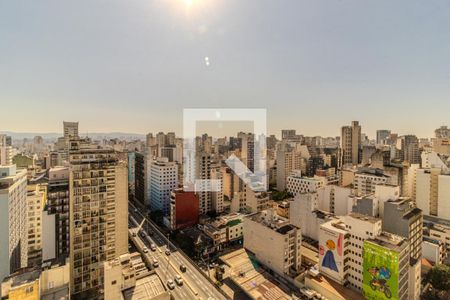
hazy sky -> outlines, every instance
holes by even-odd
[[[432,136],[433,130],[443,124],[450,124],[450,2],[442,0],[369,1],[229,0],[218,1],[208,0],[53,0],[0,0],[0,130],[36,132],[60,132],[63,120],[80,121],[80,131],[116,131],[141,133],[164,130],[181,132],[183,108],[237,108],[242,107],[267,108],[269,133],[277,133],[282,128],[292,128],[306,135],[339,135],[339,127],[356,119],[362,123],[363,131],[373,137],[376,129],[389,128],[402,134],[414,133],[420,136]]]

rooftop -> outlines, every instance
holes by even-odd
[[[161,281],[157,275],[154,274],[137,280],[135,287],[123,291],[123,295],[125,300],[138,300],[151,299],[160,295],[166,293],[163,285]]]
[[[402,251],[404,248],[408,247],[408,244],[406,243],[404,238],[390,233],[384,232],[383,231],[380,235],[373,239],[368,239],[367,241],[389,249],[398,252]]]
[[[357,213],[353,212],[348,216],[353,217],[353,218],[369,222],[374,224],[381,221],[379,220],[381,219],[373,217]]]
[[[267,273],[251,255],[243,249],[240,249],[220,257],[220,260],[224,262],[229,268],[228,274],[231,280],[252,299],[265,300],[278,300],[291,299],[291,296],[279,287],[280,284],[268,273]]]

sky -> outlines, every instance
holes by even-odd
[[[338,136],[341,126],[358,119],[365,133],[374,138],[376,129],[390,129],[401,134],[413,133],[421,137],[431,137],[435,128],[450,124],[450,1],[327,0],[245,0],[39,0],[0,0],[0,131],[37,132],[62,132],[62,121],[80,121],[80,132],[125,132],[142,133],[164,131],[182,132],[183,108],[266,108],[268,132],[278,134],[282,128],[296,129],[299,133],[307,135]]]

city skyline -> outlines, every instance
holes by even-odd
[[[290,2],[282,6],[270,1],[249,2],[229,1],[161,1],[110,1],[106,7],[101,1],[92,1],[85,5],[47,1],[22,5],[20,1],[7,1],[0,3],[0,63],[0,98],[5,100],[1,112],[21,112],[22,123],[11,113],[2,114],[1,130],[26,131],[30,128],[40,132],[59,132],[59,120],[78,120],[90,131],[120,131],[142,133],[149,131],[181,131],[182,108],[267,108],[269,133],[279,132],[283,128],[293,128],[307,135],[338,136],[340,126],[352,120],[361,120],[363,131],[372,136],[381,124],[401,134],[415,133],[419,136],[430,136],[434,129],[447,122],[450,103],[448,35],[450,23],[447,13],[449,4],[402,1],[394,3],[360,3],[356,1],[340,1]]]

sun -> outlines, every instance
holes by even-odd
[[[190,7],[191,6],[194,4],[194,0],[183,0],[186,6]]]

